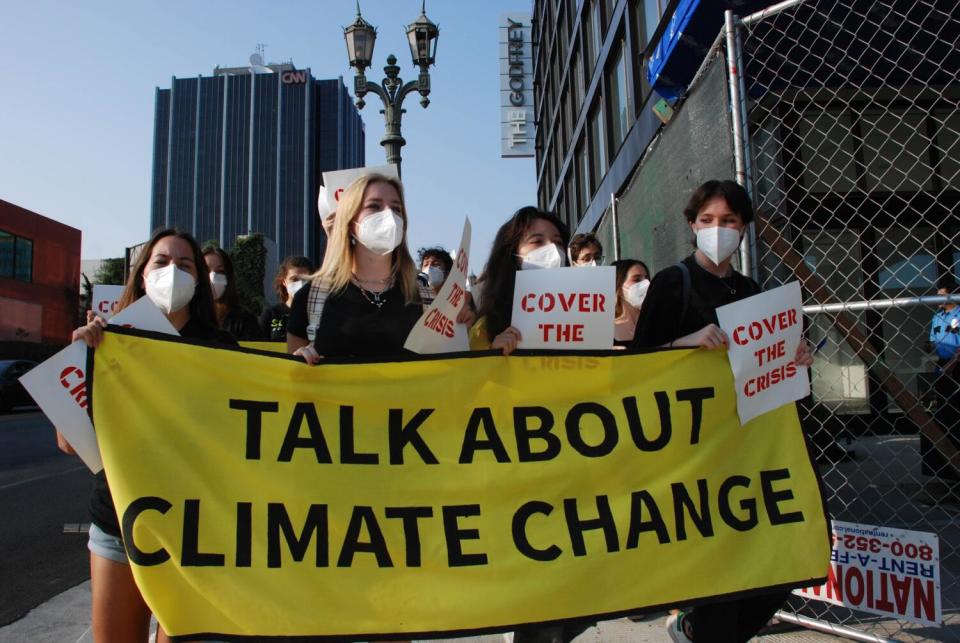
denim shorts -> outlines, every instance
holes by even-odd
[[[88,549],[94,554],[103,558],[122,564],[129,565],[122,539],[111,535],[107,533],[91,522],[89,529]]]

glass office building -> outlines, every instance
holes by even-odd
[[[341,79],[321,80],[313,78],[309,69],[297,70],[290,64],[264,66],[216,69],[211,77],[173,78],[170,89],[156,89],[151,228],[176,227],[191,232],[200,243],[216,239],[222,247],[230,248],[237,236],[260,232],[275,243],[278,257],[299,253],[319,261],[326,243],[316,212],[316,201],[322,172],[365,165],[363,123]]]

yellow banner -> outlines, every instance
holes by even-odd
[[[270,352],[282,353],[286,353],[286,342],[268,341],[239,341],[239,345],[243,348],[259,350]]]
[[[800,587],[822,583],[829,563],[830,544],[821,495],[793,404],[739,426],[730,368],[722,351],[677,350],[600,356],[540,355],[441,357],[379,363],[327,363],[313,368],[292,359],[201,346],[136,330],[111,328],[93,360],[92,407],[100,447],[137,583],[165,630],[174,636],[344,636],[358,639],[411,638],[508,629],[517,624],[630,613],[653,606],[688,605],[710,597],[735,595],[766,587]]]

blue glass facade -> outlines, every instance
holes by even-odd
[[[173,78],[170,89],[156,89],[153,189],[150,228],[175,227],[190,231],[200,242],[215,240],[229,249],[237,236],[257,232],[276,242],[278,257],[300,253],[319,261],[326,244],[316,213],[316,200],[322,172],[365,165],[363,123],[341,79],[315,80],[307,69],[268,74],[229,74],[192,78]]]

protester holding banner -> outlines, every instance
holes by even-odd
[[[568,254],[571,266],[580,267],[584,267],[595,266],[601,264],[603,260],[603,250],[602,245],[597,237],[592,233],[579,233],[572,238],[569,243]]]
[[[230,334],[218,328],[214,313],[214,300],[204,258],[197,243],[189,234],[166,228],[155,233],[140,254],[118,305],[118,310],[122,310],[145,295],[162,311],[182,337],[218,344],[236,346],[236,342]],[[105,475],[103,470],[96,475],[90,504],[91,522],[88,547],[91,553],[92,620],[93,636],[96,641],[146,641],[149,633],[150,611],[141,596],[130,570],[113,501]],[[99,317],[74,332],[72,341],[81,340],[95,348],[103,341],[105,321]],[[167,640],[161,632],[157,640]]]
[[[746,227],[754,218],[753,206],[746,191],[736,182],[711,180],[696,188],[683,212],[695,237],[695,252],[678,264],[660,271],[649,287],[640,312],[631,348],[684,347],[723,348],[729,343],[727,337],[717,324],[716,308],[758,294],[761,289],[753,280],[733,270],[731,260],[741,241]],[[674,641],[684,643],[691,641],[747,641],[766,624],[788,596],[788,592],[777,592],[751,598],[706,604],[687,612],[672,614],[667,622],[668,632]],[[809,344],[801,342],[795,358],[797,365],[809,366],[812,362]]]
[[[278,303],[264,310],[259,320],[260,329],[264,339],[270,341],[285,341],[291,301],[293,297],[299,289],[309,281],[310,274],[315,270],[313,264],[307,257],[292,255],[285,258],[280,265],[274,281],[274,289],[278,297]]]
[[[323,356],[371,356],[384,357],[402,354],[404,342],[423,311],[422,299],[429,294],[419,287],[416,277],[418,271],[406,245],[407,218],[400,181],[378,174],[366,174],[354,181],[341,195],[323,263],[308,285],[297,292],[292,301],[287,336],[288,352],[301,356],[310,364],[317,364]]]
[[[614,327],[614,345],[618,347],[627,347],[632,342],[640,309],[649,286],[650,273],[648,268],[644,262],[632,259],[622,259],[612,263],[616,270],[616,301]]]
[[[504,356],[513,352],[521,339],[519,331],[511,325],[515,279],[517,270],[563,267],[569,235],[568,228],[556,215],[529,206],[520,209],[499,229],[495,237],[482,280],[482,298],[477,320],[470,330],[470,345],[473,350],[502,349]]]
[[[204,261],[209,272],[209,277],[214,299],[215,315],[220,328],[230,333],[235,339],[243,341],[255,341],[263,339],[256,317],[242,307],[239,300],[232,261],[227,252],[217,246],[207,246],[203,248]]]

